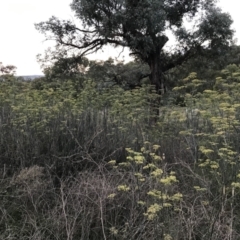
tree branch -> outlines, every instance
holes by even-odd
[[[196,46],[191,48],[182,55],[178,57],[172,57],[172,59],[176,59],[172,61],[167,64],[163,67],[163,72],[165,72],[177,66],[182,64],[182,63],[186,61],[199,51],[200,53],[200,49],[201,47],[199,44],[196,48]]]

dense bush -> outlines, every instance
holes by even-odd
[[[132,90],[126,90],[118,86],[107,87],[90,79],[83,82],[81,88],[76,87],[76,80],[25,82],[10,76],[0,81],[0,168],[1,172],[0,187],[0,239],[166,239],[239,239],[240,191],[239,139],[240,123],[240,67],[230,64],[210,86],[204,79],[198,79],[196,73],[191,73],[168,95],[160,99],[148,85]],[[175,102],[176,97],[182,102]],[[161,107],[157,109],[159,100]]]

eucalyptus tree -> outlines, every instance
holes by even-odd
[[[170,69],[181,64],[188,59],[197,54],[212,50],[216,53],[220,51],[224,46],[228,46],[231,42],[233,34],[231,28],[232,20],[229,14],[222,12],[216,5],[216,0],[72,0],[71,7],[77,20],[60,20],[56,17],[52,17],[47,21],[36,24],[36,28],[41,32],[46,34],[46,38],[56,40],[56,49],[61,49],[67,52],[74,50],[74,54],[79,57],[95,52],[107,45],[126,47],[130,50],[131,54],[149,66],[149,76],[151,84],[155,85],[157,92],[164,93],[164,73]],[[171,38],[175,39],[174,44],[170,49],[166,47]]]
[[[137,61],[133,61],[126,63],[122,61],[116,61],[110,57],[107,61],[90,61],[88,70],[86,74],[86,78],[89,78],[96,82],[101,82],[105,86],[113,86],[117,85],[123,87],[124,90],[134,89],[143,85],[141,84],[148,82],[148,78],[144,78],[148,76],[148,66]]]
[[[50,80],[65,78],[70,78],[72,79],[81,76],[86,72],[86,68],[88,68],[89,62],[87,58],[81,57],[66,57],[64,58],[60,58],[56,60],[52,66],[44,66],[44,64],[41,65],[44,69],[44,73],[47,79]]]
[[[16,70],[16,67],[12,65],[3,65],[2,61],[1,63],[0,61],[0,75],[5,75],[5,74],[9,75],[7,74],[11,75],[15,74]]]

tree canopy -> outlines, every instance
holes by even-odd
[[[68,52],[74,49],[74,54],[78,57],[94,52],[100,49],[105,45],[109,44],[115,47],[120,46],[129,48],[132,55],[149,65],[150,73],[149,75],[151,84],[155,85],[157,92],[164,93],[164,72],[176,66],[181,64],[196,54],[222,54],[225,48],[231,44],[233,33],[231,28],[232,20],[229,14],[223,12],[218,7],[217,9],[215,0],[138,0],[72,0],[71,7],[76,17],[80,21],[79,25],[69,20],[62,21],[55,17],[50,18],[48,21],[36,24],[36,28],[41,32],[46,34],[47,39],[52,39],[56,40],[56,49]],[[175,46],[169,50],[165,47],[171,37],[175,38]]]
[[[10,74],[10,75],[15,73],[16,69],[16,67],[12,65],[3,65],[2,61],[1,63],[0,61],[0,75]]]

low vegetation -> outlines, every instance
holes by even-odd
[[[2,75],[0,85],[0,202],[0,239],[59,239],[162,239],[166,240],[195,239],[239,239],[240,191],[239,133],[240,129],[240,68],[233,64],[218,72],[218,77],[210,82],[200,78],[193,72],[179,82],[169,93],[162,96],[158,105],[159,97],[148,83],[132,89],[116,84],[106,85],[102,82],[86,76],[80,81],[76,78],[48,80],[43,78],[28,83],[9,75]]]

